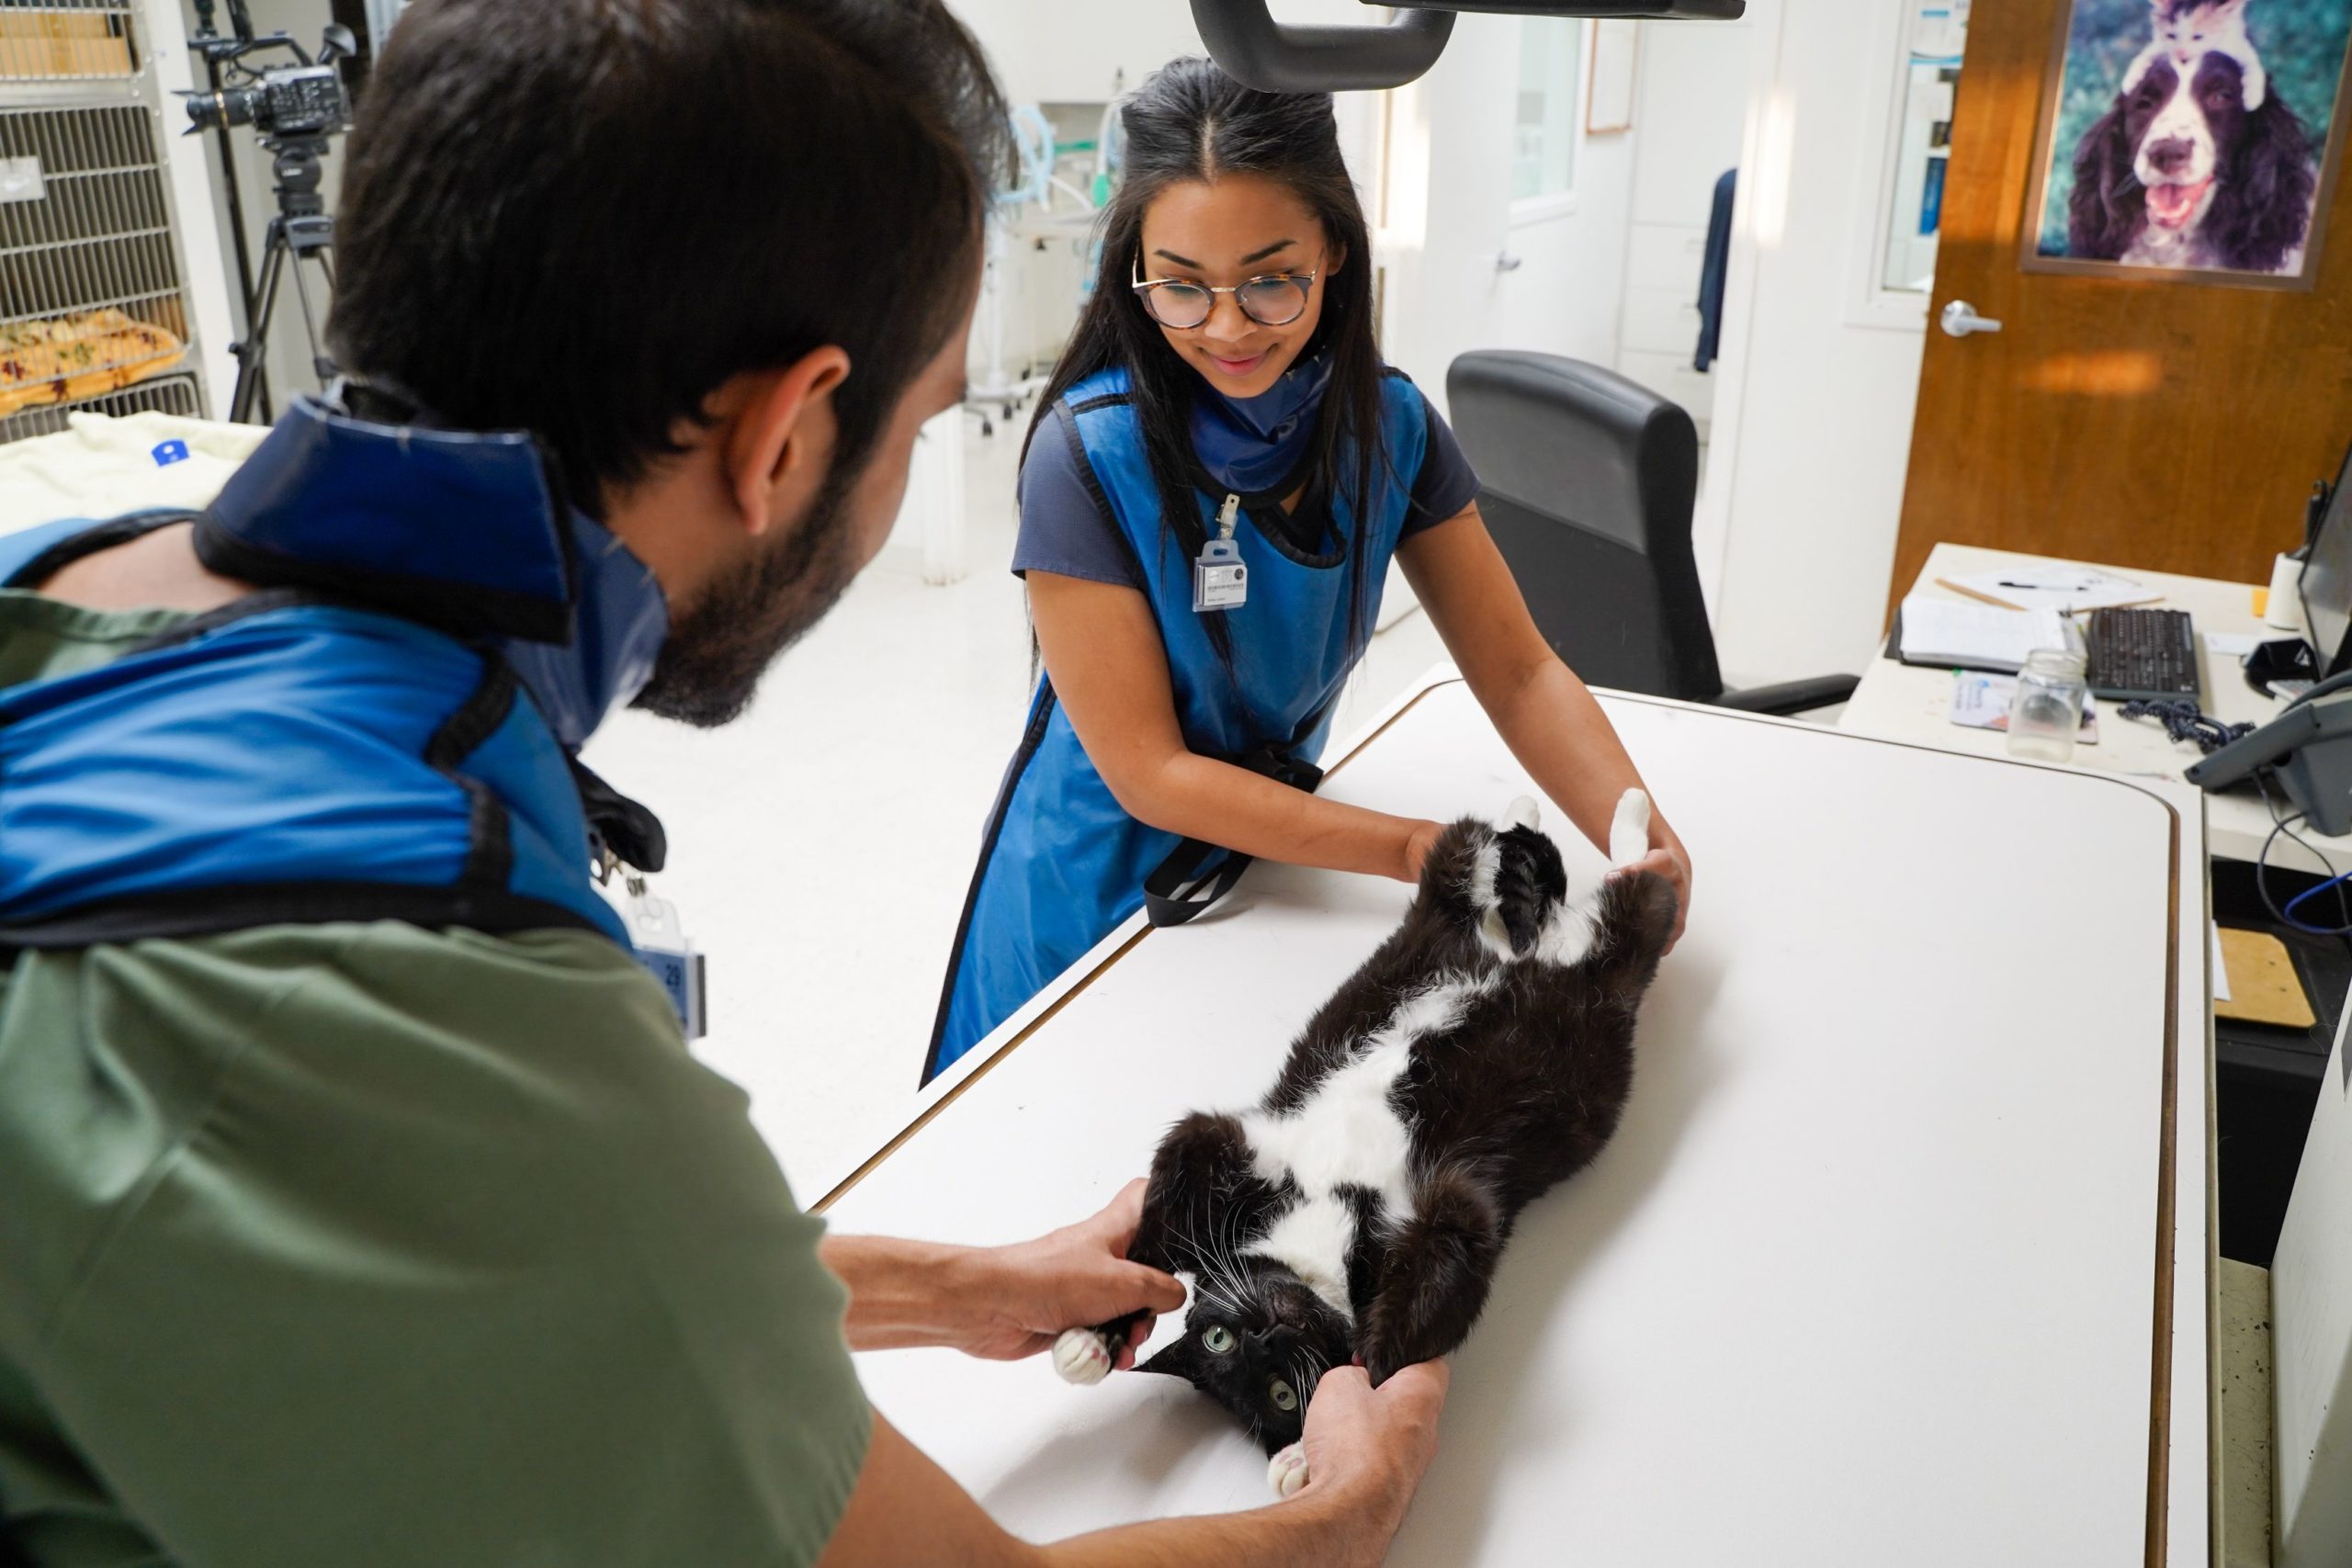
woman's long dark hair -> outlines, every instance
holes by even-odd
[[[1244,87],[1206,59],[1178,58],[1153,73],[1123,106],[1124,179],[1100,219],[1101,261],[1092,294],[1033,415],[1023,456],[1045,417],[1074,383],[1108,367],[1125,367],[1160,503],[1163,525],[1190,561],[1207,538],[1199,500],[1204,479],[1189,435],[1191,404],[1204,386],[1199,375],[1173,352],[1131,288],[1146,209],[1170,185],[1244,173],[1273,180],[1289,188],[1322,223],[1329,255],[1345,254],[1337,272],[1325,271],[1320,322],[1302,355],[1328,355],[1331,368],[1310,451],[1307,494],[1350,498],[1358,517],[1347,543],[1352,558],[1349,635],[1351,655],[1369,637],[1365,564],[1374,484],[1387,468],[1382,413],[1382,363],[1374,335],[1372,246],[1364,215],[1340,151],[1330,96],[1269,94]],[[1230,634],[1223,615],[1209,615],[1205,626],[1219,658],[1231,664]]]

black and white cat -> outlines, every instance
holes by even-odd
[[[1500,826],[1465,818],[1448,828],[1430,853],[1405,921],[1311,1020],[1260,1106],[1239,1114],[1194,1112],[1172,1127],[1157,1150],[1131,1258],[1193,1279],[1184,1333],[1138,1369],[1182,1376],[1227,1407],[1266,1448],[1273,1488],[1284,1495],[1306,1481],[1302,1425],[1317,1380],[1331,1366],[1360,1359],[1374,1381],[1459,1347],[1476,1319],[1516,1217],[1529,1201],[1588,1164],[1613,1134],[1631,1086],[1635,1013],[1674,927],[1674,888],[1649,873],[1616,874],[1572,904],[1559,851],[1537,828],[1534,803],[1518,801]],[[1056,1368],[1072,1382],[1099,1382],[1133,1319],[1065,1333],[1056,1346]],[[1617,806],[1609,852],[1620,872],[1647,852],[1649,800],[1632,789]]]

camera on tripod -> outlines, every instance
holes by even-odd
[[[220,140],[246,332],[231,348],[239,367],[230,414],[234,421],[248,422],[266,396],[262,366],[281,279],[291,276],[314,370],[323,386],[336,371],[322,345],[324,300],[314,302],[302,265],[311,263],[330,298],[334,288],[334,220],[319,192],[328,139],[350,126],[350,106],[337,62],[357,49],[353,33],[340,23],[327,26],[315,59],[286,33],[256,34],[244,0],[227,0],[232,33],[224,37],[214,28],[214,0],[195,0],[198,25],[189,42],[206,62],[209,88],[185,94],[191,135],[211,130]],[[261,145],[270,152],[277,212],[267,225],[258,283],[250,269],[229,129],[251,125]],[[263,68],[249,63],[249,56],[269,50],[286,50],[298,63]]]
[[[350,119],[349,103],[336,64],[332,38],[322,51],[322,63],[266,69],[252,85],[189,94],[187,104],[192,130],[200,131],[221,126],[253,126],[264,136],[329,134],[346,129]]]

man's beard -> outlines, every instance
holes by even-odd
[[[848,502],[855,475],[835,474],[820,492],[801,524],[776,546],[759,554],[741,570],[715,581],[671,630],[650,678],[631,705],[695,727],[711,728],[732,722],[748,706],[768,665],[833,607],[857,571],[848,558],[854,532]]]

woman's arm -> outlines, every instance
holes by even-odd
[[[1335,803],[1190,750],[1179,727],[1165,652],[1147,600],[1135,590],[1032,570],[1027,575],[1033,615],[1046,670],[1088,756],[1126,813],[1152,827],[1283,863],[1417,880],[1420,862],[1442,825]]]
[[[1588,839],[1605,851],[1615,804],[1626,788],[1645,786],[1620,739],[1584,683],[1555,654],[1531,619],[1520,589],[1474,506],[1404,541],[1397,554],[1403,570],[1468,684],[1521,764]],[[1689,854],[1653,799],[1650,854],[1640,865],[1672,881],[1678,894],[1677,941],[1687,919],[1690,885]]]

